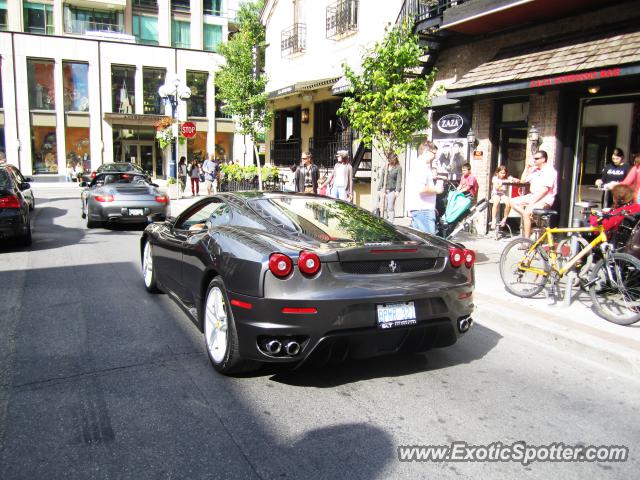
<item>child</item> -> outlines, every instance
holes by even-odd
[[[478,183],[476,178],[471,173],[471,167],[470,163],[466,163],[462,165],[462,176],[459,184],[457,190],[464,193],[469,196],[473,198],[474,204],[476,199],[478,190]]]
[[[499,226],[504,228],[511,208],[509,201],[509,197],[507,194],[507,187],[504,182],[512,180],[512,177],[508,176],[506,166],[500,164],[495,172],[491,182],[492,188],[490,201],[493,205],[492,210],[491,230],[496,228],[496,221],[501,203],[505,205],[504,214]]]

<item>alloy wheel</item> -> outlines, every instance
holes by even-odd
[[[219,287],[215,286],[209,291],[205,306],[205,320],[204,325],[206,345],[211,359],[216,363],[221,363],[224,359],[227,351],[228,341],[228,318],[226,310],[225,299],[224,295]]]

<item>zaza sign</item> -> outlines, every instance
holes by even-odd
[[[470,112],[462,110],[457,110],[455,111],[434,111],[433,116],[433,139],[459,138],[465,138],[469,130],[470,122]]]
[[[181,126],[181,134],[186,138],[193,138],[195,135],[197,131],[196,126],[193,122],[184,122]]]

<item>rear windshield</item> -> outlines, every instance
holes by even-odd
[[[411,239],[395,229],[393,225],[361,208],[349,203],[329,198],[307,197],[283,197],[253,199],[249,203],[260,216],[272,224],[293,233],[298,233],[306,235],[323,242],[345,242],[368,243],[406,241]]]
[[[99,174],[94,180],[95,183],[111,184],[147,184],[147,181],[143,175],[136,174],[130,173],[106,173],[102,174]]]
[[[122,172],[133,171],[137,170],[133,164],[127,163],[120,164],[104,164],[98,168],[98,172]]]

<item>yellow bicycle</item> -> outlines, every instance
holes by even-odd
[[[605,213],[597,213],[598,225],[594,227],[570,227],[556,228],[546,227],[540,237],[535,241],[524,238],[518,238],[507,244],[500,257],[500,274],[505,287],[511,294],[525,298],[533,297],[542,291],[550,280],[552,288],[557,289],[559,280],[573,269],[583,270],[598,246],[602,256],[588,275],[588,279],[583,286],[588,290],[597,313],[607,320],[617,324],[628,325],[640,321],[640,261],[629,254],[614,252],[601,221],[612,216]],[[574,253],[563,255],[554,235],[596,233],[594,238],[589,244],[584,239]],[[534,215],[549,215],[553,212],[546,210],[534,210]]]

